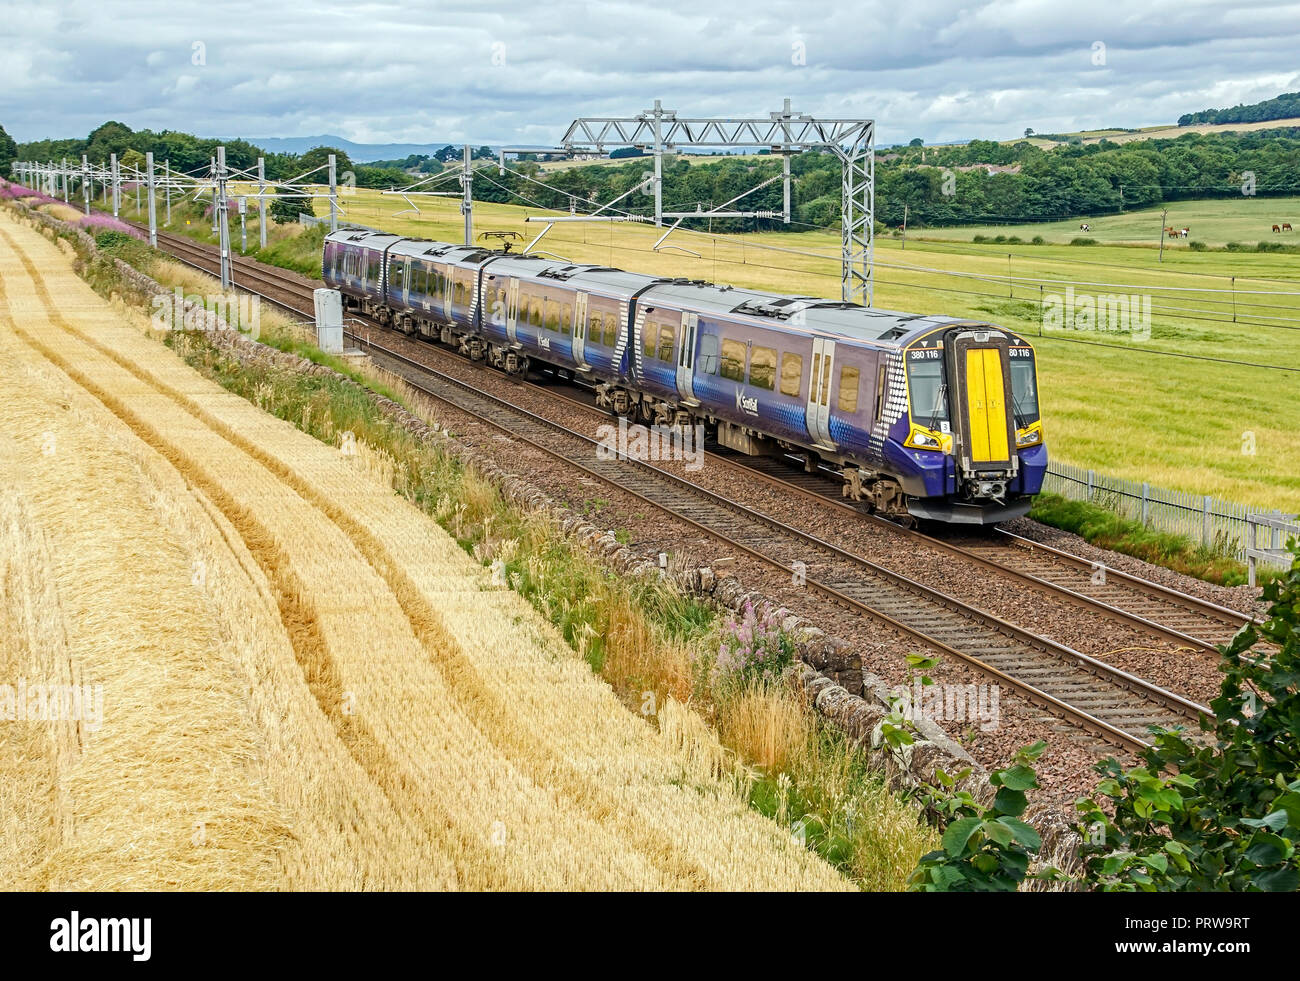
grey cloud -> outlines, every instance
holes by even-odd
[[[110,117],[135,126],[250,137],[334,132],[362,142],[460,140],[541,144],[553,141],[575,115],[634,114],[658,98],[686,115],[751,115],[777,108],[786,95],[802,110],[825,115],[863,114],[878,119],[878,140],[1010,137],[1028,124],[1042,130],[1172,122],[1181,112],[1263,98],[1300,85],[1294,66],[1300,7],[1295,3],[1107,0],[1071,6],[1055,0],[909,0],[798,0],[611,2],[500,3],[465,0],[435,3],[257,3],[241,0],[216,6],[184,0],[121,0],[94,5],[18,1],[0,30],[16,32],[0,65],[0,121],[19,139],[79,135]],[[1106,64],[1091,62],[1094,41],[1106,45]],[[193,64],[194,42],[204,45],[203,64]],[[807,57],[804,66],[792,62],[796,42]]]

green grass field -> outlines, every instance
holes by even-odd
[[[1222,363],[1236,361],[1300,369],[1300,256],[1274,253],[1190,252],[1184,245],[1167,251],[1161,264],[1155,250],[1121,245],[994,246],[909,240],[906,250],[887,237],[876,242],[875,306],[910,312],[972,317],[1008,326],[1029,336],[1038,350],[1044,419],[1051,453],[1060,460],[1129,479],[1294,512],[1300,504],[1300,371]],[[838,232],[762,233],[734,237],[675,231],[658,253],[651,248],[664,230],[633,223],[556,224],[535,248],[576,261],[603,263],[636,271],[694,278],[784,292],[833,297],[840,295]],[[1042,326],[1042,301],[1071,287],[1076,295],[1124,294],[1151,298],[1150,337]],[[464,229],[455,199],[418,198],[421,214],[394,215],[409,206],[400,198],[362,189],[342,199],[346,221],[444,241],[460,241]],[[540,210],[479,202],[474,209],[475,230],[516,230],[529,242],[546,227]],[[1227,210],[1280,204],[1248,200],[1181,204],[1194,230],[1217,214],[1224,223],[1258,221]]]
[[[1162,227],[1190,228],[1189,239],[1166,239],[1166,250],[1186,251],[1193,240],[1217,247],[1233,242],[1253,245],[1258,242],[1274,242],[1300,247],[1300,197],[1243,197],[1224,200],[1175,201],[1168,205],[1168,213],[1162,225],[1161,207],[1093,218],[1010,225],[967,226],[959,228],[908,228],[908,239],[971,241],[976,235],[1018,237],[1027,242],[1039,235],[1048,243],[1068,243],[1078,237],[1092,238],[1101,243],[1158,245]],[[1272,233],[1272,225],[1290,222],[1295,230],[1289,233]],[[1079,227],[1085,221],[1091,229],[1084,233]],[[1300,257],[1292,257],[1295,265],[1300,266]]]

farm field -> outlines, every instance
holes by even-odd
[[[1079,136],[1085,144],[1097,143],[1104,139],[1116,143],[1126,143],[1138,140],[1157,139],[1174,139],[1186,133],[1250,132],[1276,128],[1300,127],[1300,117],[1245,123],[1205,123],[1183,126],[1158,124],[1139,128],[1137,132],[1130,132],[1125,129],[1106,129],[1060,134],[1067,137]],[[1062,145],[1059,141],[1045,139],[1035,136],[1028,139],[1031,144],[1046,148]],[[1021,141],[1018,139],[1001,141],[1009,144]]]
[[[517,593],[496,586],[435,522],[391,492],[383,456],[344,438],[332,449],[203,378],[141,329],[144,319],[103,301],[74,274],[68,254],[6,214],[0,216],[0,460],[7,479],[0,491],[0,677],[104,687],[96,724],[20,725],[0,747],[0,871],[10,888],[87,889],[837,889],[848,883],[746,803],[744,786],[708,729],[676,702],[661,710],[658,728],[632,713]]]
[[[1189,252],[1189,242],[1198,241],[1211,246],[1222,246],[1235,241],[1252,247],[1258,242],[1300,246],[1300,197],[1252,197],[1242,196],[1229,199],[1170,202],[1163,226],[1159,207],[1091,218],[1017,224],[908,229],[908,239],[970,241],[976,236],[1016,236],[1027,242],[1038,235],[1049,243],[1069,244],[1074,238],[1085,237],[1106,244],[1130,243],[1158,247],[1162,227],[1189,228],[1189,238],[1165,239],[1166,260],[1171,252]],[[1291,256],[1291,276],[1300,276],[1300,256]],[[1293,232],[1272,233],[1272,226],[1290,222]],[[1089,231],[1080,231],[1080,224],[1087,222]]]
[[[1129,479],[1289,511],[1300,510],[1300,447],[1293,435],[1300,423],[1300,266],[1294,254],[1191,252],[1184,243],[1167,250],[1162,264],[1155,250],[1123,246],[1004,246],[909,241],[907,248],[887,237],[877,241],[875,304],[882,308],[985,319],[1029,334],[1038,350],[1046,427],[1051,452],[1057,459]],[[729,236],[676,231],[658,253],[651,248],[664,230],[633,223],[557,224],[536,247],[562,257],[636,270],[808,295],[839,297],[838,233],[774,233]],[[361,189],[343,200],[344,220],[432,239],[460,241],[463,223],[455,201],[417,198],[422,214],[395,215],[408,205],[399,198]],[[1151,299],[1150,335],[1043,325],[1042,301],[1054,295],[1064,298],[1067,288],[1078,296],[1124,295]],[[528,243],[545,228],[540,210],[497,204],[475,204],[475,229],[518,230]],[[1203,202],[1202,226],[1227,203]]]

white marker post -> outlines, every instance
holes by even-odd
[[[154,155],[150,150],[146,155],[148,212],[149,222],[149,243],[151,247],[157,248],[157,224]]]

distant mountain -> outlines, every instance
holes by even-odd
[[[426,154],[431,156],[449,143],[414,144],[398,143],[370,144],[357,143],[335,135],[318,135],[320,136],[249,138],[249,142],[269,152],[300,154],[319,146],[329,146],[344,150],[353,162],[364,163],[376,160],[388,160],[401,159],[413,154]]]

